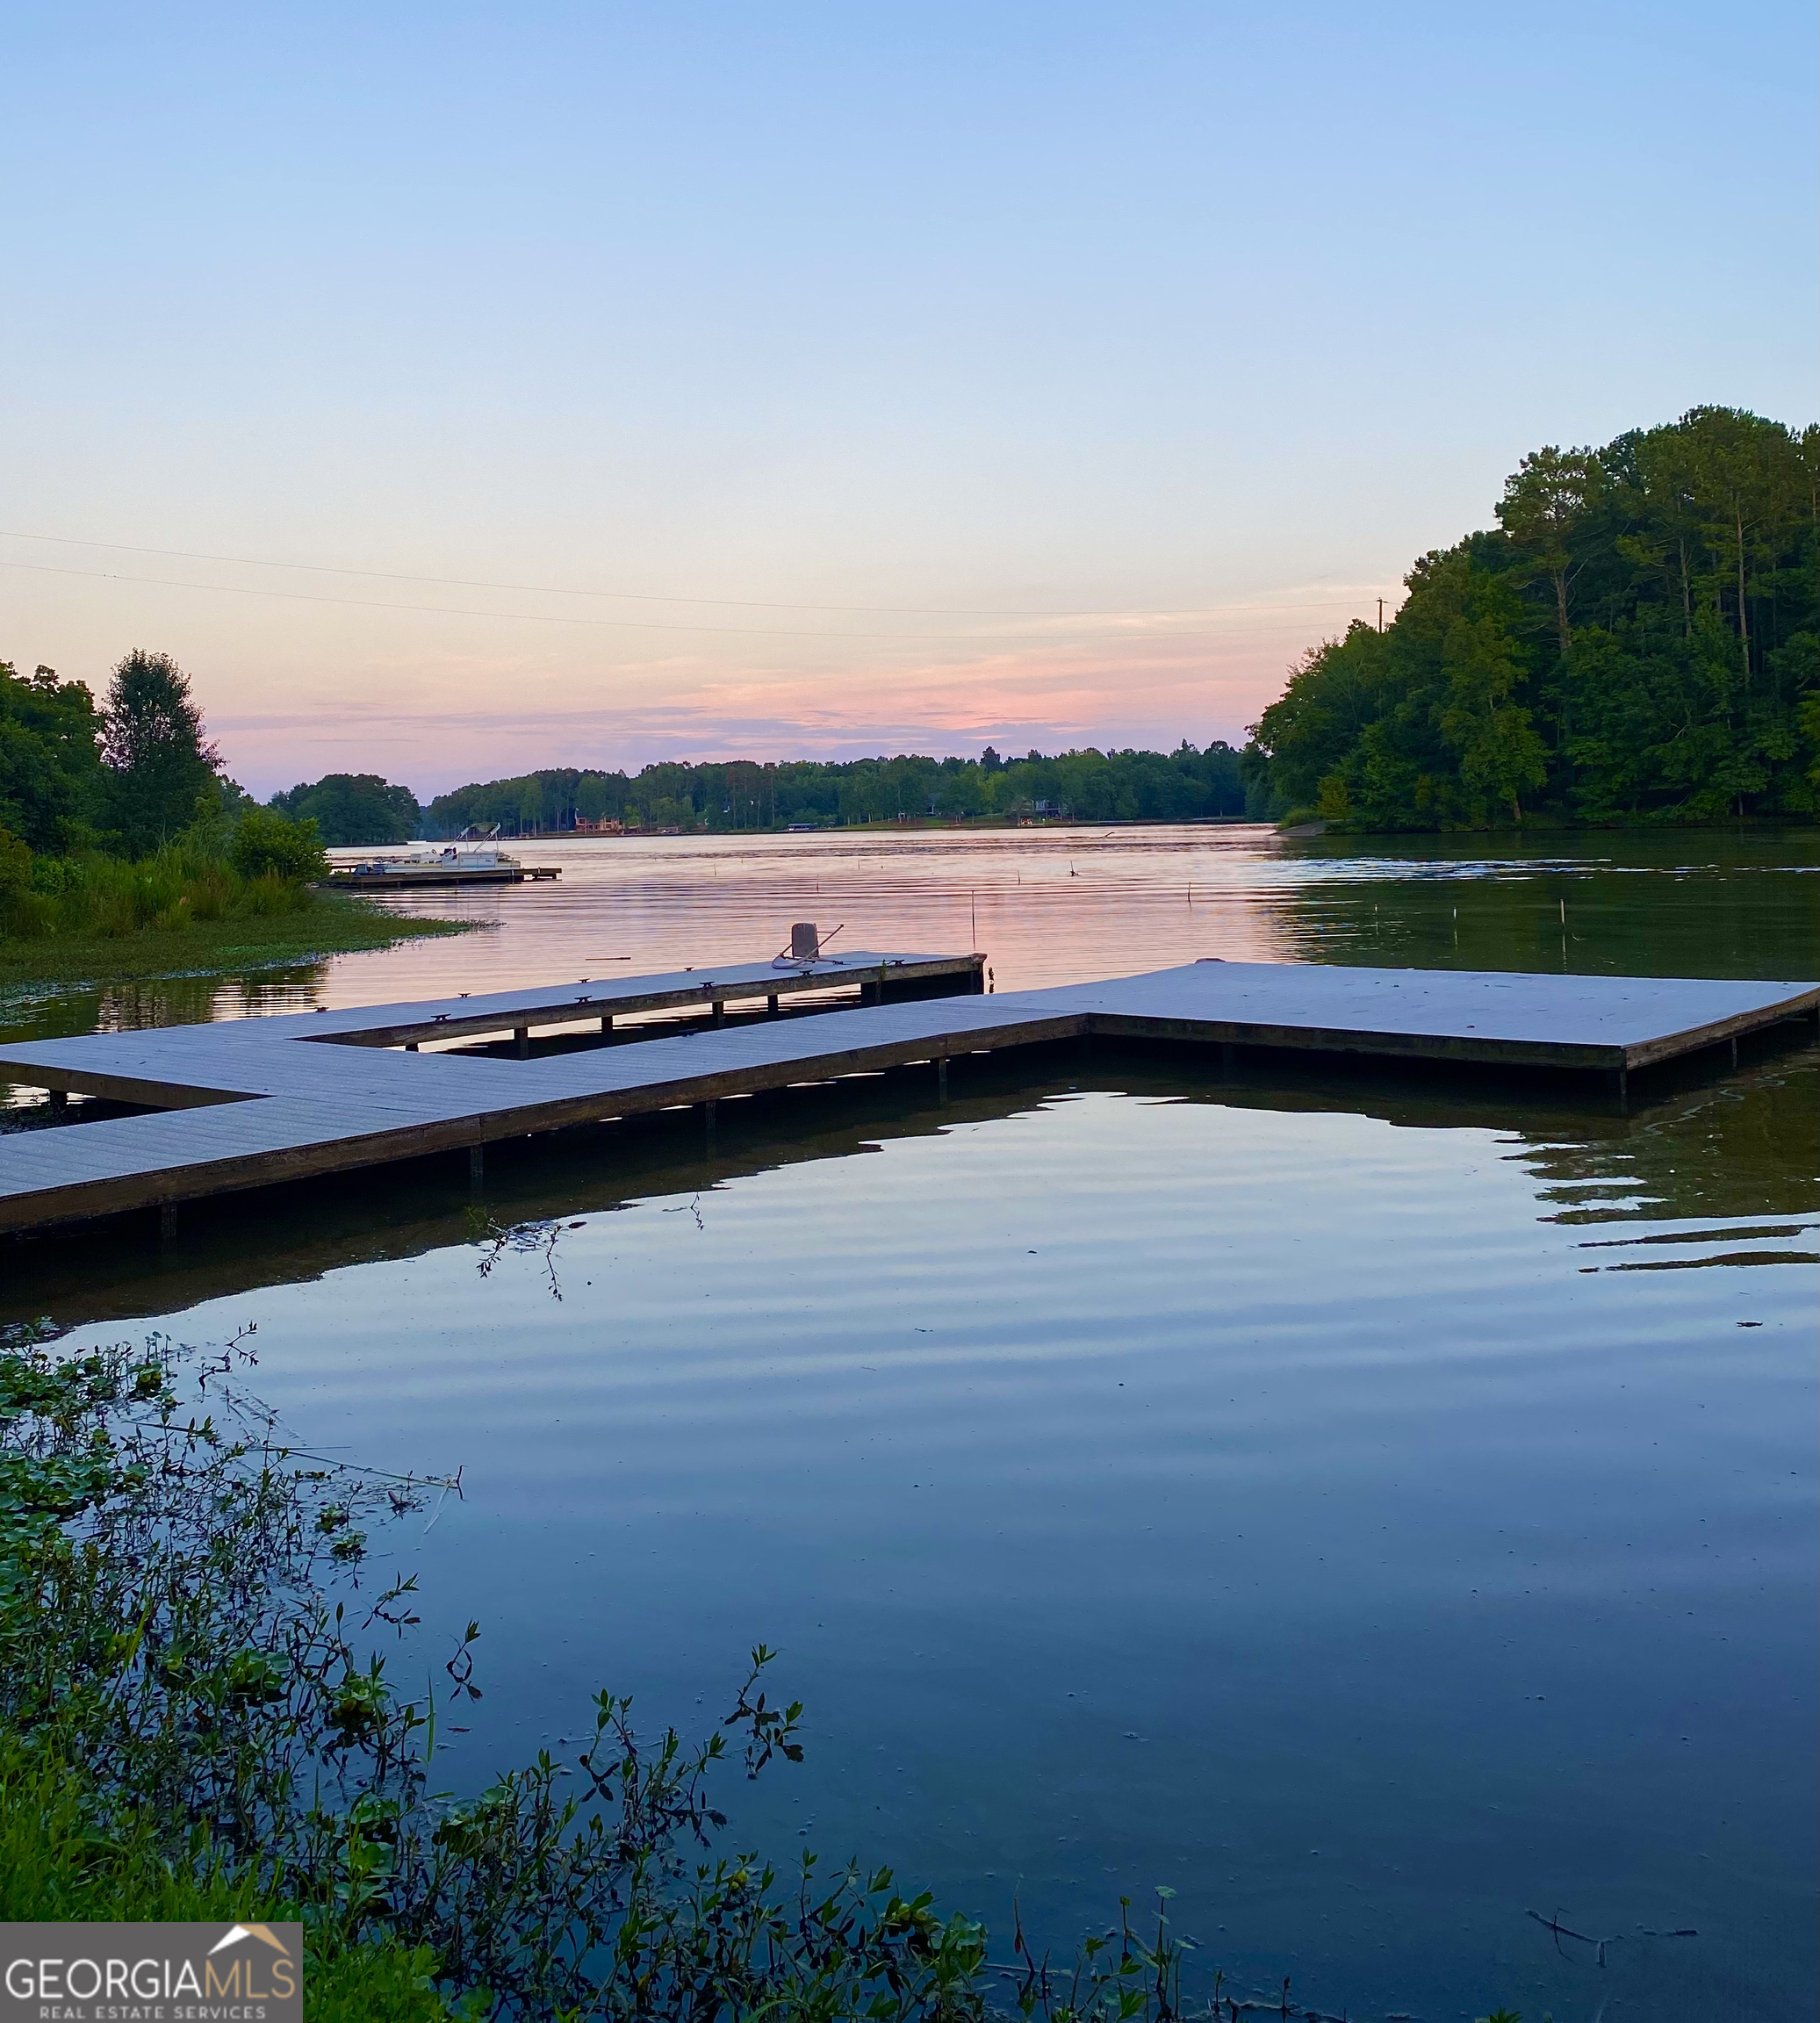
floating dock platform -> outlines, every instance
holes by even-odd
[[[1572,1070],[1605,1076],[1621,1095],[1634,1070],[1729,1042],[1778,1022],[1820,1016],[1820,984],[1409,970],[1210,961],[1109,982],[983,996],[983,957],[854,954],[784,968],[765,962],[353,1010],[285,1015],[0,1046],[0,1079],[143,1106],[145,1112],[0,1135],[0,1231],[21,1231],[138,1209],[161,1209],[212,1195],[432,1154],[466,1150],[476,1175],[487,1142],[921,1062],[932,1063],[945,1094],[951,1059],[1092,1034],[1321,1055]],[[694,1030],[615,1031],[617,1019],[690,1008],[701,1014]],[[787,999],[845,994],[812,1016],[785,1016]],[[444,1041],[504,1040],[508,1052],[441,1051]],[[530,1046],[537,1031],[564,1035],[559,1049]]]
[[[490,885],[558,880],[561,873],[558,867],[514,864],[474,866],[427,866],[374,872],[354,869],[333,870],[320,882],[324,889],[366,892],[470,885]]]

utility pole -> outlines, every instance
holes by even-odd
[[[1380,596],[1377,601],[1378,606],[1378,630],[1381,635],[1384,629],[1384,610],[1385,600]]]

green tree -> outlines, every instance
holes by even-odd
[[[1565,656],[1572,646],[1570,591],[1585,562],[1576,551],[1575,536],[1599,496],[1601,466],[1590,450],[1561,450],[1550,446],[1522,458],[1518,472],[1510,477],[1496,512],[1500,523],[1536,572],[1547,581],[1552,593],[1560,652]]]
[[[1468,827],[1525,816],[1557,821],[1702,821],[1747,815],[1810,818],[1820,803],[1820,436],[1733,409],[1700,408],[1662,428],[1629,433],[1598,450],[1547,449],[1523,459],[1498,506],[1498,528],[1421,558],[1407,578],[1408,599],[1384,635],[1362,623],[1306,654],[1254,728],[1246,767],[1281,798],[1357,826],[1383,829]]]
[[[330,846],[394,844],[408,840],[418,832],[421,815],[414,796],[407,787],[392,784],[375,774],[332,774],[312,784],[301,784],[273,796],[270,806],[294,819],[311,818],[317,824],[323,842]]]
[[[89,688],[78,681],[59,681],[53,668],[40,666],[31,677],[21,677],[11,665],[0,661],[0,823],[38,853],[55,853],[79,839],[87,818],[93,814],[101,780],[100,721]]]
[[[219,761],[215,746],[207,741],[202,712],[191,695],[189,678],[169,655],[135,649],[113,671],[104,711],[102,757],[106,771],[104,804],[109,824],[130,855],[144,855],[189,824],[199,796],[215,789]]]
[[[234,868],[248,878],[273,875],[290,882],[307,882],[325,876],[327,868],[317,824],[312,817],[294,821],[276,809],[252,807],[243,812],[235,828],[229,851]]]
[[[1457,619],[1450,629],[1442,656],[1450,690],[1438,723],[1442,737],[1458,753],[1462,784],[1471,793],[1508,812],[1512,822],[1521,822],[1521,795],[1545,780],[1547,752],[1532,726],[1530,712],[1512,699],[1523,676],[1508,630],[1492,616]]]

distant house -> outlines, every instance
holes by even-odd
[[[623,835],[626,832],[626,824],[618,817],[603,817],[592,819],[577,814],[574,819],[575,833],[586,835]]]

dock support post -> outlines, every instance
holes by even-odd
[[[937,1071],[938,1101],[945,1105],[948,1099],[948,1058],[945,1055],[939,1055],[936,1062]]]
[[[1733,1035],[1730,1040],[1730,1048],[1731,1066],[1734,1070],[1738,1067],[1738,1046],[1737,1035]]]
[[[67,1113],[69,1100],[68,1091],[58,1089],[52,1089],[49,1092],[50,1108],[54,1115],[61,1116]]]
[[[708,1150],[711,1155],[716,1147],[717,1114],[717,1101],[710,1098],[703,1105],[705,1122],[705,1144]]]
[[[516,1028],[514,1034],[517,1057],[522,1060],[529,1058],[529,1028]]]
[[[471,1191],[478,1192],[484,1184],[485,1164],[484,1148],[479,1144],[473,1144],[468,1149],[468,1170]]]
[[[614,1029],[614,1016],[610,1013],[601,1015],[599,1023],[599,1028],[601,1035],[610,1035]]]
[[[178,1209],[176,1200],[166,1200],[159,1206],[159,1235],[161,1242],[169,1242],[175,1239],[177,1230]]]
[[[723,1000],[716,1000],[712,1002],[711,1013],[711,1023],[714,1027],[723,1027],[725,1023],[725,1004]]]
[[[1628,1113],[1628,1068],[1622,1067],[1615,1071],[1615,1089],[1620,1109]]]
[[[780,1012],[780,996],[776,992],[767,995],[766,1003],[767,1016],[776,1018]]]
[[[419,1042],[414,1040],[405,1043],[404,1051],[414,1053],[419,1052]]]

